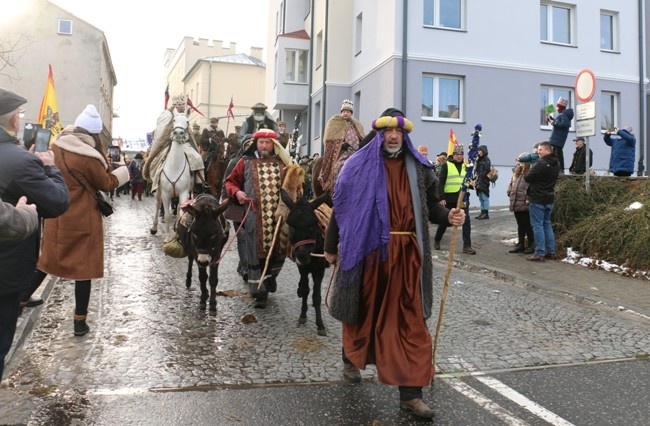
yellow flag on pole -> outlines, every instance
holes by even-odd
[[[52,137],[61,132],[62,128],[59,118],[59,114],[55,90],[52,68],[49,64],[49,73],[45,91],[40,108],[38,119],[39,124],[41,124],[43,128],[51,130]]]
[[[454,147],[458,144],[458,142],[454,133],[453,129],[450,129],[449,138],[448,142],[447,155],[450,156],[453,154]]]

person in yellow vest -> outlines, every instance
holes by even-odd
[[[454,147],[452,158],[443,163],[440,168],[438,188],[440,203],[450,209],[456,207],[461,188],[466,172],[464,157],[463,145],[459,144]],[[469,212],[469,196],[461,206],[465,213],[465,220],[462,227],[463,249],[463,253],[473,255],[477,252],[472,248],[471,239],[471,228]],[[448,226],[447,224],[441,223],[438,227],[434,239],[434,248],[440,251],[440,243]]]

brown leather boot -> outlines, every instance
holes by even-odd
[[[361,383],[361,377],[359,369],[351,363],[344,363],[343,374],[344,379],[349,382],[354,383]]]
[[[415,399],[404,401],[400,401],[400,408],[410,411],[414,415],[418,417],[425,418],[429,418],[429,419],[434,417],[434,411],[420,398],[415,398]]]

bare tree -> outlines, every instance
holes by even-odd
[[[6,33],[0,36],[0,75],[5,76],[11,81],[17,80],[21,80],[21,74],[17,64],[26,51],[30,43],[28,36],[24,33]]]

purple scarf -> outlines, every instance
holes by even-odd
[[[334,209],[339,229],[340,246],[339,250],[340,272],[343,276],[339,281],[339,286],[346,287],[362,274],[363,261],[366,256],[379,249],[379,261],[386,261],[390,230],[389,209],[382,145],[384,140],[384,131],[380,130],[369,143],[350,157],[345,163],[336,181],[333,200]],[[407,133],[404,131],[404,149],[407,155],[413,155],[417,161],[428,168],[433,166],[413,146]]]

